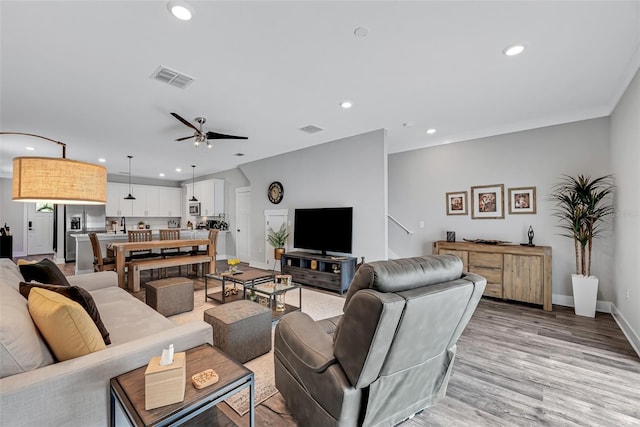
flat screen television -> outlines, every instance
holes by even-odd
[[[318,250],[325,256],[327,252],[352,253],[352,229],[353,207],[334,207],[332,208],[318,208],[296,209],[294,219],[294,247],[299,249]]]

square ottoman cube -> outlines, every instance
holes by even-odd
[[[222,350],[240,363],[246,362],[270,351],[272,346],[271,331],[272,321],[272,313],[270,309],[254,302],[246,300],[238,300],[208,309],[204,313],[204,321],[212,325],[214,346]]]
[[[193,281],[183,277],[173,277],[154,281],[150,281],[146,283],[146,303],[164,316],[169,316],[193,310],[194,306],[194,298]]]

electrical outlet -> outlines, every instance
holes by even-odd
[[[419,228],[423,229],[425,226],[425,225],[424,221],[420,221],[419,224]]]
[[[626,300],[629,301],[630,299],[630,291],[627,287],[626,292]]]

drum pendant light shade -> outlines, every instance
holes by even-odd
[[[66,144],[46,137],[34,134],[21,132],[0,132],[0,135],[25,136],[53,142],[62,148],[62,158],[38,157],[17,157],[13,159],[12,200],[20,202],[48,202],[56,204],[106,204],[107,170],[104,166],[66,159]]]
[[[13,181],[12,200],[22,202],[40,202],[44,201],[59,204],[106,204],[106,193],[107,171],[105,167],[64,158],[32,157],[15,157],[13,161]]]

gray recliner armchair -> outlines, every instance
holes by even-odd
[[[357,272],[347,293],[342,315],[316,322],[304,313],[296,312],[284,315],[275,329],[275,383],[300,426],[392,426],[435,403],[445,395],[456,352],[456,343],[474,312],[485,288],[486,280],[481,276],[462,272],[463,264],[458,257],[451,255],[438,255],[374,262],[363,265]]]

